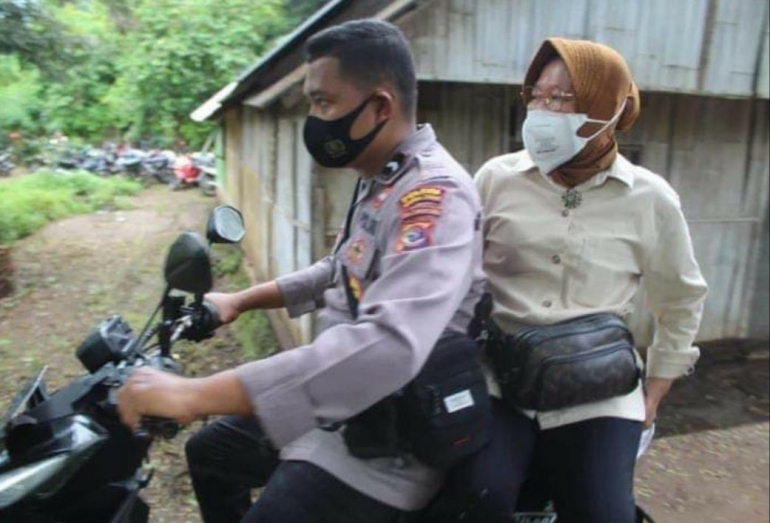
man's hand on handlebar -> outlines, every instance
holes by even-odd
[[[222,293],[209,293],[204,296],[205,301],[213,305],[218,315],[220,321],[222,325],[228,324],[236,320],[242,312],[239,308],[239,300],[236,294]]]
[[[140,430],[143,416],[152,416],[173,419],[182,424],[190,423],[198,417],[196,413],[196,401],[197,393],[194,379],[186,378],[147,367],[140,367],[134,371],[126,383],[117,393],[119,413],[122,421],[134,430]]]

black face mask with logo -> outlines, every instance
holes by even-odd
[[[363,103],[347,115],[335,120],[324,120],[310,115],[305,123],[303,135],[305,144],[309,152],[318,164],[328,168],[341,168],[347,166],[359,156],[373,141],[388,121],[386,120],[377,125],[370,133],[359,139],[350,138],[350,132],[356,120],[372,99],[368,97]]]

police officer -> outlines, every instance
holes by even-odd
[[[415,125],[416,79],[413,60],[403,34],[391,24],[365,19],[330,28],[311,38],[306,45],[308,68],[304,89],[311,106],[303,137],[310,154],[323,167],[352,169],[360,177],[350,210],[332,255],[308,268],[234,294],[211,294],[206,298],[215,304],[225,324],[247,310],[285,307],[293,318],[320,308],[320,334],[311,344],[204,378],[187,379],[145,369],[136,373],[120,393],[120,413],[128,425],[136,428],[142,415],[164,416],[187,422],[212,414],[231,415],[207,427],[187,445],[194,483],[205,522],[394,522],[424,507],[441,486],[442,473],[410,457],[359,459],[351,455],[340,433],[322,429],[355,416],[414,380],[443,331],[465,332],[484,283],[481,267],[480,202],[470,177],[436,140],[432,127]],[[248,490],[271,472],[267,466],[270,446],[281,449],[281,462],[256,503],[250,507]]]

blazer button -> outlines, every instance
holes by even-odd
[[[557,254],[552,257],[553,264],[559,264],[561,263],[561,259],[559,255]]]
[[[542,302],[542,305],[547,308],[553,307],[552,306],[552,301],[548,300],[546,300]]]

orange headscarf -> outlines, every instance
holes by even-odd
[[[617,153],[617,143],[614,136],[614,130],[626,131],[630,129],[640,113],[640,96],[627,63],[620,54],[608,46],[588,41],[557,38],[548,38],[541,46],[531,63],[525,77],[525,85],[535,85],[546,65],[555,58],[561,58],[565,63],[575,89],[577,113],[586,113],[589,118],[608,121],[626,104],[623,112],[611,130],[612,140],[601,147],[596,139],[589,142],[579,154],[553,172],[551,176],[555,181],[570,187],[580,184],[600,172],[607,170],[615,160]]]

